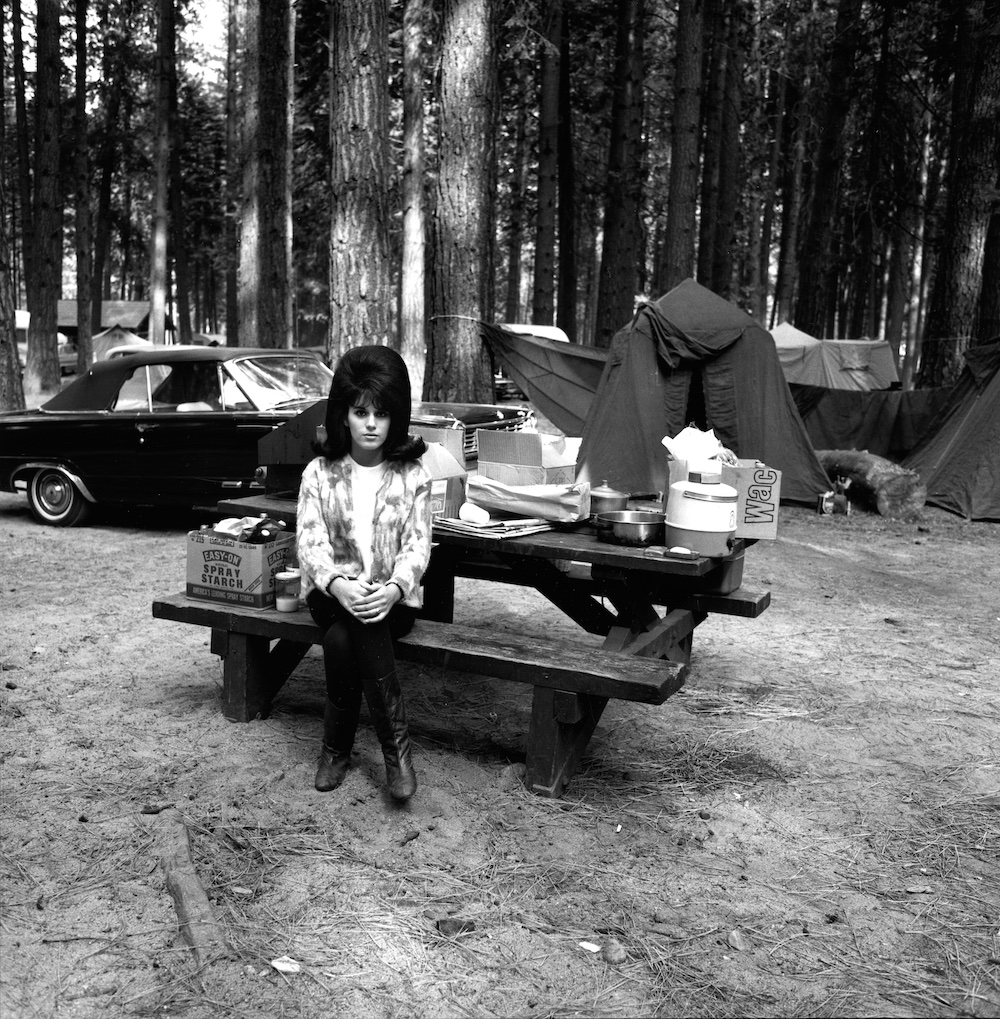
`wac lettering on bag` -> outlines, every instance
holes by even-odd
[[[774,487],[779,477],[776,471],[769,468],[755,471],[750,485],[747,490],[744,506],[743,521],[747,523],[768,523],[776,520],[777,510],[777,503],[773,497]]]

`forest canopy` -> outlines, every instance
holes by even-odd
[[[573,342],[605,346],[638,307],[690,276],[771,327],[784,320],[819,338],[885,338],[896,351],[904,387],[942,385],[957,377],[965,348],[1000,336],[1000,0],[464,0],[156,0],[16,0],[4,5],[0,273],[0,404],[17,405],[14,308],[31,311],[24,389],[42,393],[58,385],[56,301],[76,299],[78,363],[86,365],[105,301],[148,301],[152,340],[184,343],[200,332],[240,346],[319,346],[332,358],[356,342],[383,342],[401,349],[425,398],[488,400],[492,375],[476,321],[559,325]]]

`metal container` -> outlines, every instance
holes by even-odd
[[[591,522],[597,524],[597,517],[603,513],[626,510],[630,494],[613,490],[604,479],[600,485],[591,489]]]
[[[597,521],[597,533],[599,539],[608,543],[638,547],[663,544],[664,540],[664,523],[665,517],[663,513],[632,510],[621,510],[598,514]]]

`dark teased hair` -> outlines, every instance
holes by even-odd
[[[405,362],[396,351],[382,345],[368,345],[350,348],[341,357],[336,367],[329,394],[325,421],[326,441],[316,446],[317,452],[330,459],[340,459],[351,451],[351,439],[346,420],[351,407],[370,404],[378,410],[389,414],[390,422],[384,450],[387,461],[408,461],[418,459],[426,448],[423,438],[409,435],[411,411],[411,385]]]

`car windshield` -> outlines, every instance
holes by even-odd
[[[274,410],[298,403],[315,402],[328,396],[332,372],[316,358],[305,356],[258,358],[250,357],[224,362],[224,369],[229,377],[224,383],[223,392],[226,409],[255,408],[262,411]]]

